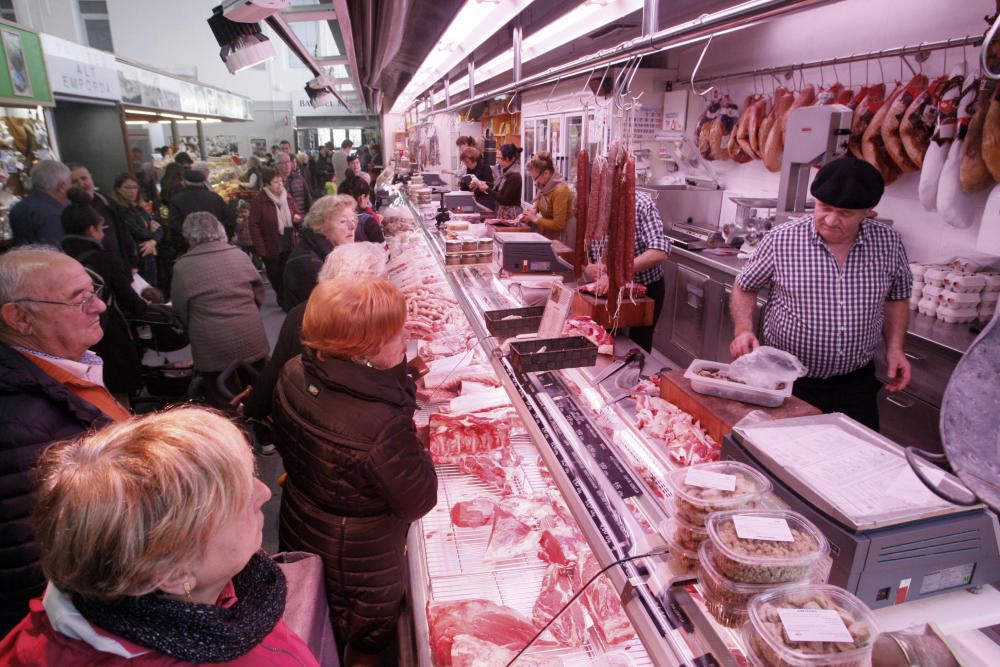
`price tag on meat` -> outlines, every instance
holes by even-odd
[[[733,523],[738,537],[742,539],[788,542],[794,542],[788,523],[785,519],[742,515],[733,515]]]
[[[559,283],[554,283],[552,287],[547,301],[538,333],[538,339],[547,339],[560,338],[573,300],[574,291]]]
[[[736,485],[736,476],[734,475],[719,473],[693,468],[688,470],[685,476],[685,484],[698,487],[726,491],[735,491]]]
[[[778,613],[785,631],[789,639],[794,642],[824,642],[853,643],[854,639],[848,630],[839,614],[835,610],[821,609],[779,609]]]

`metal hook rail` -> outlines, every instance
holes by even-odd
[[[746,78],[763,75],[771,75],[838,64],[876,60],[884,58],[912,55],[938,50],[970,46],[978,46],[984,44],[984,37],[980,35],[967,35],[963,37],[892,48],[813,61],[792,65],[762,68],[721,75],[695,78],[701,57],[693,72],[691,83],[692,87],[699,83],[703,84],[715,81]],[[700,95],[707,94],[712,88],[705,91],[694,90]],[[1000,26],[1000,18],[993,28]],[[994,30],[987,34],[989,40]],[[1000,73],[996,73],[996,78],[1000,80]],[[984,74],[988,71],[984,67]]]

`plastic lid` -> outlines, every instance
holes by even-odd
[[[761,658],[761,651],[772,653],[780,663],[790,667],[839,666],[867,665],[874,642],[879,633],[876,621],[870,610],[860,599],[840,587],[823,584],[797,584],[778,588],[753,598],[749,605],[749,623],[743,627],[745,643]],[[787,630],[777,610],[779,609],[830,609],[837,612],[848,631],[855,639],[855,648],[843,642],[819,641],[786,642]]]
[[[668,473],[666,480],[672,492],[687,502],[697,506],[722,508],[739,506],[751,502],[771,491],[772,484],[764,475],[746,464],[732,461],[719,461],[693,465],[689,467],[676,469]],[[699,471],[736,476],[736,490],[730,491],[703,487],[687,483],[686,479],[689,471]]]
[[[720,556],[746,565],[779,568],[811,566],[829,553],[829,544],[825,536],[810,522],[800,514],[789,510],[750,509],[718,512],[709,515],[707,522],[709,538]],[[733,518],[737,516],[744,516],[756,519],[784,519],[794,538],[792,542],[761,539],[746,539],[735,533]],[[795,549],[798,553],[788,553]]]

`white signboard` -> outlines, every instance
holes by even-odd
[[[300,117],[307,116],[333,116],[352,115],[339,101],[334,98],[315,108],[310,103],[308,95],[304,91],[300,94],[293,94],[292,100],[294,116]],[[354,103],[353,108],[360,106],[360,103]]]
[[[122,102],[161,110],[236,119],[249,120],[253,119],[251,101],[247,98],[224,91],[166,75],[118,61],[119,78]]]
[[[121,96],[119,83],[118,64],[113,54],[84,46],[50,35],[42,33],[40,37],[51,87],[53,93],[108,100],[118,101]]]

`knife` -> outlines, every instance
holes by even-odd
[[[622,359],[613,361],[591,381],[596,385],[599,384],[609,377],[637,359],[642,357],[642,350],[638,348],[632,348]]]

